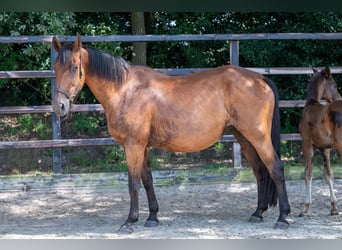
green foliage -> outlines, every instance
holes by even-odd
[[[75,149],[76,148],[63,148],[64,151],[63,154],[70,154],[70,157],[68,157],[68,161],[65,165],[66,168],[62,170],[65,173],[83,173],[106,172],[118,172],[127,171],[127,166],[124,149],[118,145],[113,146],[102,146],[97,150],[93,153],[94,147],[83,147]],[[72,168],[69,166],[73,166]]]
[[[224,149],[224,143],[222,142],[217,142],[214,146],[214,147],[216,150],[217,151],[220,153],[223,153]]]
[[[44,120],[38,120],[35,124],[33,130],[33,131],[37,133],[41,139],[47,139],[51,138],[52,132],[53,131],[49,128],[47,128],[47,125],[42,121]]]
[[[71,163],[76,164],[80,166],[82,166],[82,168],[88,167],[92,164],[91,163],[90,159],[89,159],[86,151],[84,150],[79,150],[75,152],[70,156],[70,159]]]
[[[89,172],[93,171],[94,172],[100,171],[101,172],[120,172],[127,171],[127,164],[125,156],[125,152],[122,146],[118,145],[114,145],[116,146],[109,146],[111,147],[105,146],[101,147],[103,154],[103,156],[95,159],[90,159],[91,164],[87,164],[93,169],[89,169]]]
[[[107,153],[107,161],[111,163],[112,167],[113,168],[117,171],[127,171],[127,165],[125,156],[125,152],[122,146],[116,145],[118,146],[110,147]]]
[[[28,114],[23,114],[25,115],[20,115],[18,119],[18,122],[21,128],[21,133],[26,134],[30,134],[32,133],[37,134],[40,139],[47,139],[51,138],[52,132],[51,126],[46,124],[48,123],[37,114],[36,115]]]
[[[19,117],[19,121],[22,127],[22,131],[26,133],[31,131],[31,129],[33,125],[33,119],[32,115],[28,114],[24,115],[23,115]]]
[[[89,117],[82,113],[76,113],[74,117],[73,131],[76,133],[85,133],[90,135],[94,135],[94,133],[99,123],[99,122],[98,118],[91,116]]]

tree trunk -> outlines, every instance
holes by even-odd
[[[131,15],[132,31],[132,35],[144,35],[146,34],[144,12],[132,12]],[[146,65],[146,42],[133,42],[133,49],[132,64],[145,65]]]

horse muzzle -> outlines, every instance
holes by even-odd
[[[70,109],[70,100],[62,95],[55,95],[55,97],[52,103],[53,109],[54,112],[59,116],[63,116],[67,115]]]

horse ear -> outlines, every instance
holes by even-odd
[[[327,80],[331,75],[331,72],[329,67],[327,65],[322,72],[322,73]]]
[[[78,50],[82,48],[81,35],[80,37],[79,33],[77,33],[75,42],[74,43],[73,48],[74,50]]]
[[[316,73],[318,72],[318,70],[314,68],[312,68],[313,72]]]
[[[52,40],[52,44],[53,44],[55,50],[58,52],[61,50],[62,46],[62,44],[57,40],[56,36],[53,36]]]

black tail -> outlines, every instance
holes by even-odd
[[[281,155],[280,148],[280,119],[279,104],[279,100],[278,91],[274,83],[269,79],[265,77],[264,76],[264,80],[270,87],[273,90],[275,99],[275,104],[273,113],[272,128],[271,133],[272,143],[275,150],[280,160]],[[276,206],[277,204],[278,197],[274,181],[272,180],[270,175],[267,169],[263,163],[263,165],[262,170],[261,168],[263,184],[262,182],[264,193],[265,191],[264,196],[266,199],[269,206]]]

